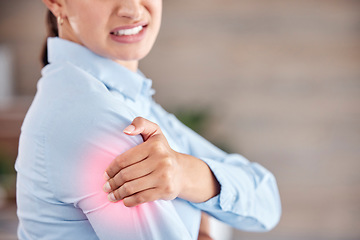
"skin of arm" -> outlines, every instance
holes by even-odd
[[[202,212],[201,217],[200,229],[199,230],[198,240],[212,240],[212,238],[210,234],[210,224],[209,217],[206,213]]]
[[[124,133],[133,136],[141,134],[143,138],[144,142],[137,146],[116,157],[110,164],[105,172],[104,176],[107,180],[103,188],[105,192],[109,192],[108,199],[113,202],[123,200],[126,207],[132,207],[142,203],[154,201],[159,199],[166,200],[171,200],[177,197],[193,202],[203,202],[219,194],[220,190],[220,186],[209,167],[201,160],[192,156],[174,151],[169,145],[166,139],[158,125],[138,116],[129,126],[124,129]]]

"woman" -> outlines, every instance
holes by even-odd
[[[162,6],[162,0],[42,0],[51,12],[50,19],[53,38],[48,38],[47,55],[36,95],[23,123],[16,168],[18,173],[17,184],[17,196],[19,224],[18,235],[20,239],[197,239],[199,234],[201,210],[236,228],[249,231],[265,231],[274,227],[278,222],[281,210],[276,181],[271,173],[256,163],[251,163],[240,155],[224,153],[180,123],[173,115],[167,113],[152,100],[151,82],[138,69],[138,61],[146,56],[153,46],[160,27]]]

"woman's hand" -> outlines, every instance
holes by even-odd
[[[146,202],[154,201],[159,199],[170,200],[180,197],[186,200],[196,202],[201,202],[205,201],[219,193],[220,186],[207,165],[201,160],[189,155],[179,153],[171,149],[166,139],[158,125],[138,116],[133,121],[131,125],[124,129],[124,133],[132,136],[140,134],[142,135],[144,142],[136,146],[115,158],[115,159],[109,166],[104,174],[107,181],[103,187],[104,191],[109,193],[108,197],[110,201],[114,202],[122,200],[125,206],[131,207]]]
[[[183,170],[182,166],[179,162],[178,153],[171,149],[159,126],[143,118],[137,117],[123,132],[131,136],[141,134],[143,138],[144,142],[120,155],[110,164],[105,173],[105,177],[109,179],[104,186],[104,192],[111,192],[108,196],[110,201],[114,201],[123,200],[125,205],[129,207],[137,205],[146,202],[153,201],[158,199],[171,200],[178,196],[182,188]]]

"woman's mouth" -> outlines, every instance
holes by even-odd
[[[119,43],[127,44],[136,43],[141,41],[145,38],[147,30],[147,24],[140,24],[136,26],[130,26],[120,27],[115,29],[110,32],[110,35],[111,39]]]
[[[121,29],[110,33],[116,36],[121,36],[125,35],[129,36],[130,35],[135,35],[139,33],[143,28],[143,26],[139,25],[141,26],[138,26],[133,28],[127,29]]]

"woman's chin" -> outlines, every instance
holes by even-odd
[[[149,52],[143,53],[138,52],[140,53],[135,52],[127,53],[122,52],[119,54],[115,54],[110,57],[109,58],[120,61],[138,61],[144,58],[148,53]]]

